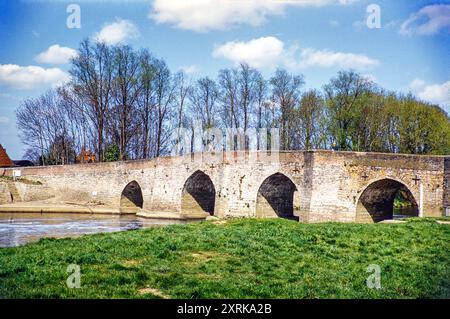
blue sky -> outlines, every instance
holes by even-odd
[[[259,68],[268,78],[277,66],[305,76],[306,88],[320,88],[340,70],[352,68],[369,77],[386,89],[413,93],[422,99],[438,104],[449,112],[450,105],[450,1],[316,0],[134,0],[128,1],[110,0],[24,0],[14,1],[0,0],[0,141],[14,160],[22,158],[26,148],[20,141],[15,122],[15,110],[24,98],[37,96],[49,88],[67,80],[68,60],[74,53],[83,38],[97,38],[109,43],[127,43],[136,48],[144,47],[166,60],[173,71],[183,69],[193,77],[209,76],[215,78],[221,68],[232,66],[243,60]],[[66,8],[73,3],[79,5],[81,28],[68,28],[66,22],[69,15]],[[380,10],[381,28],[369,28],[367,8],[370,4],[376,4]]]

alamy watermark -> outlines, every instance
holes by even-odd
[[[67,6],[66,11],[69,14],[66,20],[66,24],[67,28],[72,29],[80,29],[81,27],[81,9],[79,5],[77,4],[71,4]]]
[[[379,265],[375,264],[370,264],[367,268],[367,272],[371,274],[367,277],[366,282],[368,288],[373,289],[381,289],[381,269]]]
[[[68,265],[66,272],[70,274],[67,278],[66,283],[68,288],[81,288],[81,268],[79,265],[75,264],[72,264]]]
[[[369,29],[380,29],[381,27],[381,9],[379,5],[377,4],[371,4],[367,6],[366,11],[368,15],[366,20],[366,24]]]
[[[171,137],[172,146],[170,156],[179,156],[191,154],[191,160],[198,161],[206,161],[210,163],[218,163],[224,161],[223,152],[234,152],[233,157],[227,159],[228,161],[239,162],[243,161],[248,162],[254,162],[263,160],[269,162],[279,162],[280,140],[280,132],[279,128],[261,128],[257,129],[253,128],[226,128],[223,130],[217,127],[204,128],[201,121],[194,121],[192,128],[179,127],[172,132]]]

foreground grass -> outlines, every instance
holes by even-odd
[[[282,219],[266,220],[245,219],[222,222],[206,222],[117,233],[89,235],[74,239],[43,239],[36,243],[20,247],[0,249],[0,298],[17,298],[432,298],[450,298],[450,225],[441,225],[430,219],[421,220],[413,219],[407,223],[366,225],[329,223],[325,224],[302,224]],[[68,264],[78,264],[81,268],[81,289],[69,289],[66,285]],[[365,282],[370,273],[366,269],[371,263],[381,266],[381,289],[369,289]]]

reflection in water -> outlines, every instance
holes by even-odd
[[[411,206],[407,207],[399,208],[394,208],[393,211],[393,218],[391,219],[401,219],[406,218],[417,217],[417,211],[415,207]]]
[[[102,232],[111,232],[132,230],[162,225],[181,223],[186,222],[173,220],[160,220],[139,218],[134,215],[108,215],[68,214],[30,214],[26,213],[14,214],[6,214],[2,213],[0,216],[0,247],[9,247],[21,245],[30,242],[36,241],[44,237],[74,237],[86,234],[90,234]]]

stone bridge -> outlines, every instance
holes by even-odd
[[[394,198],[399,191],[412,203],[412,210],[418,216],[441,216],[450,211],[450,157],[371,153],[323,151],[251,152],[237,152],[230,151],[218,153],[198,153],[177,157],[162,157],[150,160],[22,168],[19,182],[0,182],[0,203],[11,203],[11,186],[17,189],[16,200],[32,203],[52,199],[61,205],[72,202],[92,207],[102,206],[119,213],[138,213],[147,217],[172,216],[179,218],[204,218],[210,214],[221,218],[234,217],[283,217],[297,219],[303,222],[337,221],[342,222],[375,222],[392,217]],[[0,175],[12,177],[14,169],[0,169]]]

